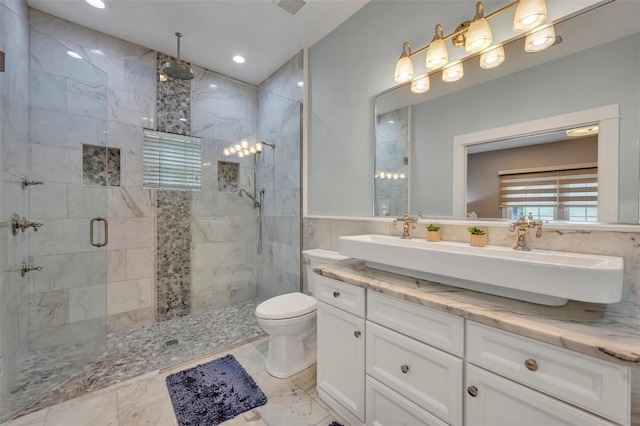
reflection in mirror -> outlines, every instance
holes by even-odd
[[[597,221],[597,174],[598,142],[597,135],[568,139],[565,130],[525,138],[471,146],[467,151],[467,177],[466,196],[468,217],[517,219],[519,215],[531,213],[535,219],[546,221],[562,220],[571,221]]]
[[[376,119],[376,146],[374,186],[375,190],[374,216],[400,216],[408,212],[408,205],[409,149],[409,107],[404,107],[397,110],[378,115]]]
[[[465,61],[465,78],[455,83],[443,83],[437,74],[431,81],[431,89],[425,94],[411,94],[409,85],[399,86],[376,97],[377,114],[410,105],[410,154],[411,158],[410,195],[411,215],[421,211],[428,216],[464,218],[467,212],[467,147],[464,147],[464,159],[458,158],[454,141],[456,137],[511,127],[513,132],[502,137],[492,136],[482,140],[483,144],[517,137],[568,129],[572,126],[603,123],[598,139],[598,222],[638,223],[640,169],[639,165],[640,151],[637,141],[640,136],[640,2],[615,1],[607,3],[556,24],[554,29],[563,42],[537,53],[523,53],[524,39],[518,39],[505,46],[506,60],[500,67],[489,70],[481,69],[477,56]],[[564,117],[584,111],[593,111],[607,109],[607,115],[589,119],[578,119],[562,125],[557,125],[557,117]],[[488,218],[504,218],[509,216],[494,203],[493,213],[481,213]],[[522,131],[521,124],[536,121],[543,123],[538,130]],[[500,167],[498,171],[544,166],[522,165]],[[554,219],[567,219],[567,212],[554,212]],[[585,210],[585,220],[593,215]],[[611,116],[607,108],[615,109]],[[574,160],[589,163],[593,161]]]

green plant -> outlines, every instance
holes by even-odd
[[[476,226],[472,226],[467,228],[468,232],[474,235],[484,235],[485,233],[486,232]]]
[[[430,224],[427,226],[427,230],[430,231],[439,231],[440,227],[432,224]]]

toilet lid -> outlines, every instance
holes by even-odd
[[[263,302],[256,307],[256,316],[263,319],[284,319],[297,317],[315,311],[317,306],[317,302],[315,298],[299,292],[294,293],[290,293],[274,297]]]

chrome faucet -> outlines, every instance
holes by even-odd
[[[511,232],[515,232],[517,229],[517,243],[515,247],[513,247],[514,250],[523,251],[529,251],[531,250],[527,245],[525,237],[528,228],[536,228],[536,238],[540,238],[542,233],[542,221],[538,220],[534,220],[531,213],[525,218],[524,214],[521,213],[517,222],[511,223],[508,229]]]
[[[25,217],[20,218],[20,215],[14,214],[11,221],[12,232],[14,236],[18,234],[18,229],[22,232],[33,226],[34,232],[37,232],[39,228],[44,225],[42,223],[32,222],[28,221]]]
[[[408,211],[404,217],[394,219],[393,224],[394,226],[399,222],[403,222],[403,233],[400,239],[411,239],[410,230],[410,225],[412,225],[412,229],[415,229],[417,223],[422,217],[421,211],[417,217],[413,217],[409,216]]]

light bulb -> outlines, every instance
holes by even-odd
[[[236,143],[234,146],[235,150],[237,151],[241,151],[242,149],[242,147],[240,143]]]
[[[400,178],[403,179],[405,179],[405,175],[403,172],[401,175],[400,173]]]
[[[547,16],[546,4],[544,0],[520,0],[515,13],[513,25],[513,30],[517,32],[523,32],[534,28],[543,23]]]
[[[243,151],[242,151],[245,156],[251,155],[250,154],[250,153],[249,149],[243,149]]]
[[[465,51],[469,53],[475,53],[480,51],[491,45],[492,41],[492,33],[488,22],[483,18],[475,20],[471,23],[467,33],[465,45]]]
[[[504,62],[505,58],[505,54],[503,46],[499,46],[481,54],[480,59],[480,67],[484,69],[488,69],[497,67]]]
[[[248,147],[248,143],[247,139],[242,139],[241,142],[241,146],[242,148],[246,148]]]
[[[244,156],[243,152],[241,150],[239,153],[238,151],[238,156],[239,158],[243,158]]]
[[[454,82],[459,80],[463,77],[464,73],[462,62],[458,62],[458,63],[445,67],[442,72],[442,77],[443,81],[448,82]]]
[[[231,154],[231,153],[229,149],[230,148],[224,148],[223,153],[223,155],[228,156]]]
[[[234,146],[230,146],[232,147],[229,147],[229,150],[230,154],[234,154],[236,151],[235,147]]]
[[[393,174],[393,179],[398,179],[399,175],[396,173],[397,174]]]
[[[251,146],[249,149],[250,153],[252,154],[256,154],[257,152],[256,148],[254,147],[256,146]]]
[[[411,87],[411,92],[416,93],[424,93],[428,91],[430,87],[430,82],[429,77],[428,75],[424,75],[417,79],[412,82]]]
[[[404,83],[413,80],[413,66],[411,58],[408,56],[411,54],[410,47],[409,43],[405,42],[403,45],[403,52],[397,62],[395,70],[394,79],[397,83]]]
[[[443,39],[443,28],[439,23],[436,27],[436,33],[432,41],[427,48],[426,57],[426,62],[425,64],[428,69],[439,69],[448,63],[448,51],[445,43]]]
[[[549,47],[555,43],[556,36],[555,35],[555,31],[553,26],[549,26],[533,33],[528,35],[525,40],[525,51],[531,53],[538,52],[543,50]]]
[[[262,151],[262,143],[257,143],[255,146],[257,153],[261,153]]]

